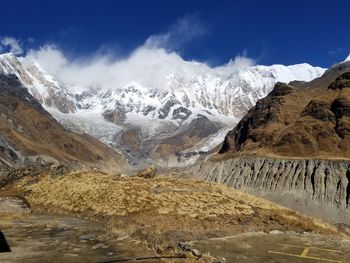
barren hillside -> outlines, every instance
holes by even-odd
[[[111,149],[89,135],[78,135],[67,130],[62,126],[48,113],[44,109],[28,92],[20,83],[15,76],[0,75],[0,165],[5,166],[43,162],[63,163],[69,165],[88,165],[114,163],[115,167],[123,163],[121,156]]]
[[[350,82],[349,63],[346,62],[335,66],[326,72],[322,77],[307,83],[297,82],[288,84],[278,83],[270,94],[259,101],[227,136],[220,153],[237,153],[241,155],[252,155],[276,157],[312,158],[333,159],[350,159]]]

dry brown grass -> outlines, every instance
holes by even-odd
[[[141,213],[169,214],[186,215],[193,217],[207,217],[225,215],[250,215],[254,213],[253,208],[257,208],[270,210],[283,208],[272,203],[242,192],[220,185],[186,179],[175,179],[167,177],[158,177],[151,180],[136,177],[128,178],[115,177],[104,174],[80,173],[74,173],[61,177],[50,178],[44,175],[38,182],[25,187],[30,193],[27,198],[31,204],[48,207],[55,207],[70,211],[78,212],[91,211],[96,214],[102,214],[110,216],[123,216]],[[22,181],[23,186],[26,181]]]
[[[234,225],[241,225],[274,228],[284,228],[302,231],[336,232],[336,229],[329,225],[299,214],[261,198],[221,185],[189,179],[181,179],[162,176],[151,179],[147,179],[136,177],[126,177],[126,178],[99,173],[79,172],[81,173],[71,173],[61,177],[51,177],[47,175],[42,176],[34,182],[28,178],[22,180],[17,186],[29,192],[26,198],[33,207],[41,207],[69,212],[89,214],[93,217],[109,217],[112,226],[117,229],[126,229],[131,225],[135,225],[154,228],[158,231],[167,231],[173,229],[185,231],[228,229]]]

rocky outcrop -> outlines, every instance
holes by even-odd
[[[50,91],[52,92],[49,97],[46,98],[44,102],[44,105],[50,108],[55,108],[59,111],[66,114],[70,113],[74,113],[76,111],[76,107],[73,101],[67,97],[60,94],[55,94],[54,91]]]
[[[152,165],[152,166],[146,168],[138,172],[136,176],[144,178],[154,178],[156,176],[157,170],[156,166]]]
[[[350,210],[350,161],[342,160],[337,160],[277,159],[258,157],[237,157],[216,161],[206,161],[194,168],[193,172],[200,178],[208,181],[226,184],[235,188],[242,189],[260,195],[268,197],[274,201],[296,208],[298,206],[307,210],[308,204],[314,208],[319,207],[334,209],[334,211],[341,209]]]
[[[125,120],[126,116],[125,112],[121,110],[116,109],[114,110],[106,110],[103,114],[104,119],[117,125],[118,125],[122,124]]]
[[[329,85],[329,89],[338,90],[336,89],[340,90],[346,88],[350,88],[350,73],[348,72],[347,72],[336,78],[336,80]]]
[[[206,116],[200,115],[189,124],[173,136],[167,138],[161,141],[156,149],[151,155],[157,159],[168,160],[169,158],[177,155],[183,150],[192,147],[203,139],[217,132],[221,127],[219,123],[215,123],[210,120]]]

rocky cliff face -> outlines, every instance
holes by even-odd
[[[193,168],[193,172],[201,179],[219,183],[223,183],[233,187],[255,193],[293,208],[301,210],[310,214],[327,218],[332,220],[350,222],[349,212],[341,211],[350,209],[350,161],[336,160],[277,159],[258,157],[237,157],[225,159],[218,161],[207,161]]]

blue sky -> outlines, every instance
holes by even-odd
[[[99,53],[108,53],[118,57],[126,56],[136,48],[146,42],[151,45],[157,45],[178,53],[187,60],[195,60],[207,62],[211,65],[220,65],[241,54],[253,59],[257,64],[292,64],[304,62],[319,66],[327,67],[346,58],[350,50],[349,10],[350,6],[349,1],[264,1],[211,1],[179,0],[155,1],[151,0],[69,1],[65,0],[55,1],[21,1],[13,0],[1,3],[0,30],[0,37],[14,37],[24,51],[37,48],[46,44],[53,44],[65,52],[66,56],[76,58],[90,56]],[[7,47],[3,46],[3,53]]]

